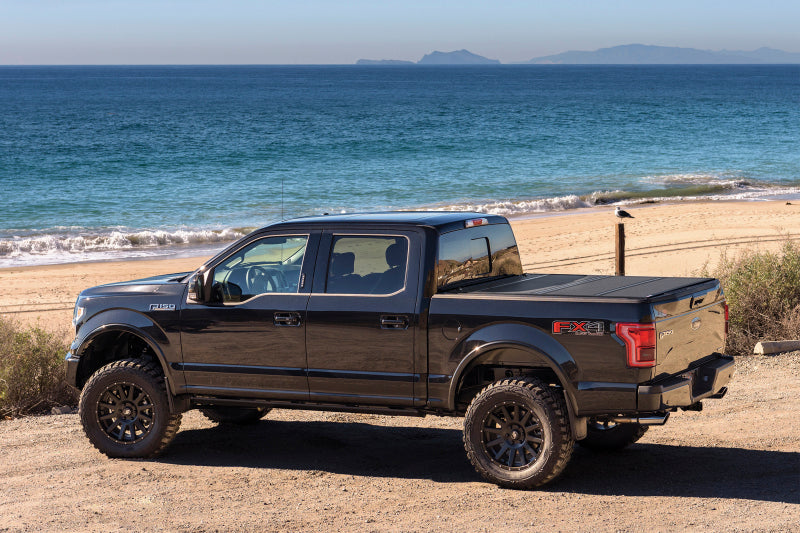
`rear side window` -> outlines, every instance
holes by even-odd
[[[511,227],[507,224],[495,224],[497,225],[482,226],[455,231],[441,235],[439,239],[437,274],[437,285],[440,289],[474,280],[506,275],[519,275],[523,272],[516,242]]]
[[[401,236],[348,236],[334,236],[329,263],[326,286],[326,293],[345,294],[390,294],[403,289],[405,282],[408,251],[408,240]]]

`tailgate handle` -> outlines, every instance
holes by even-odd
[[[691,300],[690,304],[690,308],[694,308],[700,305],[701,305],[704,300],[704,297],[693,297]]]
[[[273,324],[276,326],[294,326],[292,327],[300,326],[301,322],[300,313],[288,312],[283,313],[279,312],[274,313]]]
[[[381,329],[407,329],[409,324],[408,317],[402,315],[398,316],[392,315],[383,315],[380,319]]]

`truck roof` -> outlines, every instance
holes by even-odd
[[[268,226],[269,228],[303,226],[322,227],[338,225],[357,226],[367,226],[408,225],[432,227],[441,233],[464,228],[465,221],[477,218],[486,219],[489,224],[502,224],[507,222],[505,217],[474,212],[422,211],[398,211],[393,212],[353,213],[314,216],[292,219]]]

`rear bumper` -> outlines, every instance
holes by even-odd
[[[643,412],[661,411],[677,407],[685,407],[693,404],[703,399],[724,394],[734,371],[734,359],[730,356],[721,356],[716,359],[684,373],[669,378],[654,385],[639,385],[638,390],[638,411]]]

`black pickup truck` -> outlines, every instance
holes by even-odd
[[[469,460],[483,477],[504,487],[531,488],[553,480],[568,464],[575,442],[591,448],[618,449],[639,439],[650,425],[663,424],[677,408],[700,410],[702,399],[722,397],[733,372],[733,359],[724,354],[728,307],[717,279],[523,273],[515,238],[506,218],[476,213],[406,212],[309,217],[275,224],[248,234],[193,272],[99,286],[80,293],[73,320],[77,334],[65,361],[69,382],[81,390],[79,414],[88,438],[99,450],[112,457],[148,457],[161,453],[177,432],[183,411],[196,408],[218,423],[254,423],[274,408],[331,410],[402,415],[465,415],[464,444]]]

